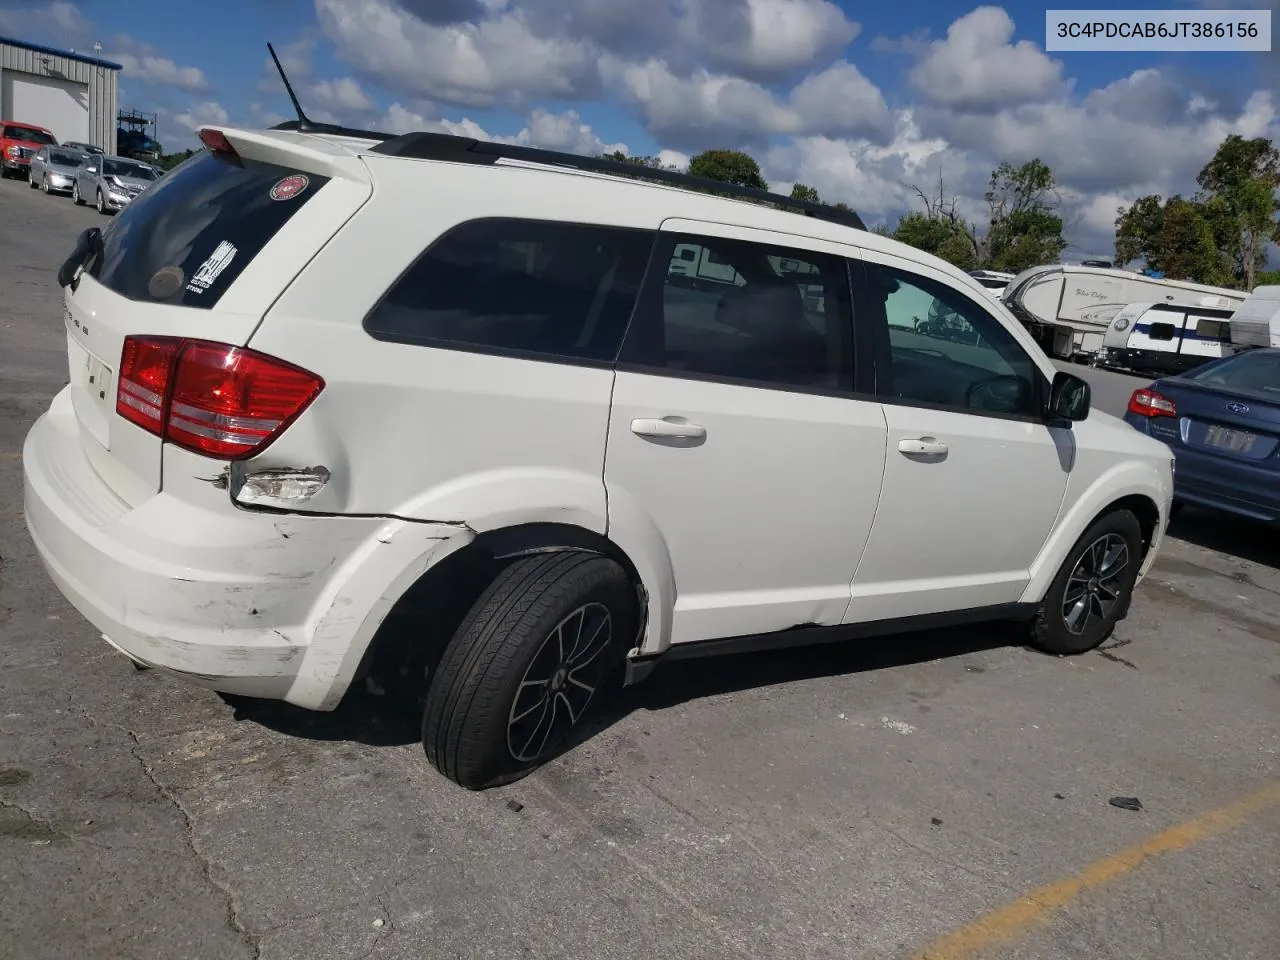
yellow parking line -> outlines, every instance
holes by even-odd
[[[0,451],[0,458],[20,458],[22,455],[20,451]]]
[[[1132,872],[1146,861],[1160,855],[1179,851],[1238,826],[1251,816],[1280,804],[1280,784],[1278,780],[1236,801],[1211,810],[1092,863],[1076,874],[1032,890],[1028,894],[997,909],[974,922],[943,936],[914,956],[912,960],[969,960],[994,947],[1009,944],[1035,928],[1048,924],[1056,913],[1068,907],[1084,893]]]

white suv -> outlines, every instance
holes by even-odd
[[[669,173],[434,134],[387,137],[206,128],[203,150],[142,195],[103,231],[87,230],[63,269],[70,379],[24,442],[25,502],[30,534],[61,592],[125,655],[217,689],[331,711],[355,682],[385,685],[408,670],[424,690],[422,737],[431,764],[468,789],[512,780],[553,756],[611,676],[636,682],[659,660],[994,619],[1024,621],[1031,643],[1057,654],[1089,651],[1108,635],[1160,545],[1172,498],[1170,450],[1090,406],[1087,384],[1055,369],[1013,317],[973,279],[934,257],[861,229],[856,216],[767,194],[771,207],[722,195],[750,193]]]

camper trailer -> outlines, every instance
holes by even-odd
[[[994,297],[1000,299],[1008,285],[1014,278],[1014,274],[1005,272],[988,270],[975,270],[967,272]]]
[[[1159,303],[1201,309],[1234,311],[1248,296],[1239,291],[1187,282],[1152,278],[1126,270],[1058,264],[1031,268],[1017,275],[1004,292],[1003,301],[1051,356],[1063,359],[1088,360],[1102,347],[1106,331],[1118,312],[1127,305],[1140,302]]]
[[[1182,373],[1211,360],[1221,358],[1235,352],[1231,337],[1231,310],[1177,306],[1164,303],[1140,302],[1125,306],[1116,314],[1103,337],[1103,344],[1094,357],[1095,365],[1122,369],[1157,376]]]
[[[1230,321],[1231,340],[1238,349],[1257,347],[1280,347],[1280,285],[1258,286],[1245,302],[1236,310]]]

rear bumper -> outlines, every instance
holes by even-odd
[[[213,510],[160,493],[131,509],[99,478],[82,450],[79,426],[65,389],[28,432],[23,451],[25,509],[29,533],[47,571],[66,599],[118,649],[134,659],[217,691],[288,701],[312,709],[332,709],[340,702],[378,625],[399,595],[406,568],[421,573],[457,531],[453,528],[378,519],[266,514],[238,509],[226,498]]]
[[[1203,454],[1187,448],[1179,448],[1176,452],[1176,467],[1174,493],[1177,500],[1264,522],[1280,522],[1280,471],[1229,461],[1222,457]]]

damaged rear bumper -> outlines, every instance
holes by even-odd
[[[340,702],[376,629],[409,581],[471,537],[465,528],[382,518],[276,515],[237,509],[227,498],[215,511],[160,492],[134,508],[119,499],[96,473],[80,446],[79,426],[68,404],[57,401],[30,429],[23,450],[25,511],[29,533],[47,571],[67,600],[117,648],[135,660],[221,692],[285,700],[310,709],[332,709]]]

